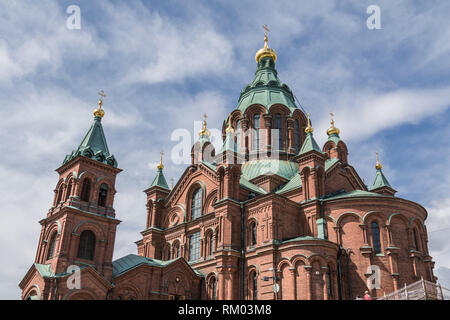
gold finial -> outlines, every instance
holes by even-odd
[[[233,133],[234,131],[233,127],[231,125],[231,114],[230,112],[228,119],[228,125],[226,129],[226,133]]]
[[[173,189],[173,184],[174,186],[173,182],[174,184],[174,178],[172,178],[170,179],[171,183],[171,189]]]
[[[310,114],[308,111],[307,116],[307,127],[305,128],[305,132],[308,133],[312,133],[314,130],[311,125],[310,118]]]
[[[382,165],[379,160],[379,154],[380,153],[376,152],[376,163],[375,167],[377,170],[381,170],[383,166]]]
[[[204,117],[202,128],[203,129],[199,131],[199,136],[201,137],[208,136],[208,137],[210,136],[210,132],[208,131],[206,125],[207,127],[207,123],[206,121],[207,117],[208,117],[206,113],[202,116]]]
[[[99,94],[100,98],[99,96],[98,106],[94,111],[94,116],[102,118],[103,117],[105,113],[103,109],[102,108],[103,102],[103,98],[107,97],[103,90],[100,90],[98,94]]]
[[[339,135],[340,131],[339,129],[334,126],[334,122],[335,124],[333,117],[334,117],[334,113],[332,112],[330,113],[331,119],[331,123],[330,121],[331,125],[330,127],[327,131],[327,133],[329,136],[333,134]]]
[[[268,32],[270,32],[270,30],[268,28],[267,24],[265,24],[262,26],[265,31],[264,42],[264,47],[259,50],[258,51],[255,56],[255,59],[257,63],[264,57],[271,57],[275,63],[277,58],[276,52],[272,49],[268,47]]]
[[[161,170],[165,167],[164,166],[162,162],[162,160],[164,153],[162,150],[160,153],[160,162],[157,166],[157,169]]]

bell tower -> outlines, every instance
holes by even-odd
[[[117,168],[117,162],[108,149],[101,122],[105,113],[102,109],[104,94],[101,90],[98,106],[94,111],[94,121],[78,148],[66,156],[62,164],[56,171],[60,175],[54,192],[54,202],[46,217],[40,221],[42,227],[35,260],[35,264],[44,265],[52,274],[56,275],[66,272],[69,265],[90,266],[109,281],[112,277],[112,259],[117,225],[121,222],[115,218],[114,201],[116,175],[123,170]]]

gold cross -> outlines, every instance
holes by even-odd
[[[270,31],[268,28],[267,24],[265,24],[262,26],[265,31],[265,35],[267,36],[267,32],[271,32]]]

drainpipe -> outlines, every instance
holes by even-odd
[[[245,289],[244,291],[245,277],[245,226],[244,203],[240,202],[241,210],[241,269],[240,290],[240,299],[244,301],[244,297]]]

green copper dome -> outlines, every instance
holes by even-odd
[[[264,57],[259,62],[257,72],[256,70],[254,80],[241,92],[237,109],[244,113],[248,107],[254,104],[259,104],[264,106],[268,110],[273,104],[281,104],[286,106],[290,109],[291,113],[298,109],[294,101],[294,97],[292,92],[288,86],[280,81],[277,75],[277,71],[275,68],[275,62],[269,57]]]

